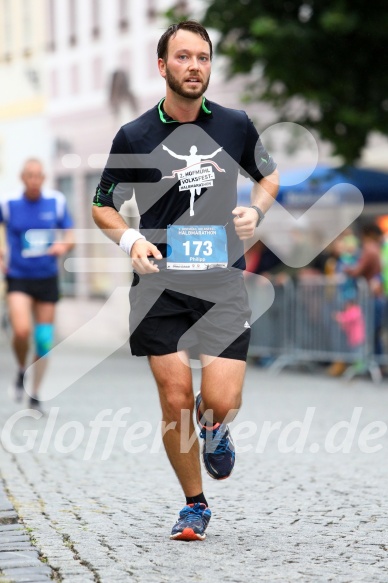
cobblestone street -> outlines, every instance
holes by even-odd
[[[185,500],[161,445],[157,394],[145,359],[131,358],[127,346],[122,347],[58,396],[44,403],[45,415],[41,417],[9,399],[6,389],[14,373],[13,357],[3,335],[0,344],[0,414],[2,444],[0,450],[0,582],[43,582],[52,579],[68,583],[171,582],[197,582],[211,580],[230,582],[386,582],[388,565],[387,458],[388,388],[386,380],[378,386],[360,378],[351,383],[288,370],[275,378],[251,364],[248,369],[242,410],[232,426],[237,450],[236,468],[230,479],[218,483],[204,475],[205,492],[213,513],[205,542],[188,543],[169,541],[170,531]],[[75,347],[50,363],[50,380],[59,379],[89,356],[88,348]],[[194,373],[196,391],[199,384],[199,371]]]

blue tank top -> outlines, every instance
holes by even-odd
[[[30,200],[22,193],[0,199],[0,223],[5,223],[8,251],[8,261],[7,276],[14,278],[41,279],[54,276],[58,273],[57,257],[46,254],[48,247],[54,242],[56,234],[55,229],[69,229],[74,225],[68,211],[64,195],[60,192],[53,190],[43,190],[40,197],[36,200]],[[40,231],[33,233],[28,231],[32,229]]]

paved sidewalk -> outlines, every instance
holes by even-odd
[[[239,453],[232,478],[219,483],[204,475],[205,491],[213,512],[206,541],[190,543],[169,541],[169,533],[184,500],[159,440],[159,407],[156,393],[145,360],[132,358],[124,346],[46,404],[46,416],[32,416],[27,410],[8,399],[6,386],[14,373],[10,349],[0,337],[0,422],[1,426],[0,471],[5,493],[0,492],[0,581],[46,581],[49,575],[65,583],[176,582],[196,582],[214,579],[225,582],[372,582],[386,582],[388,565],[387,436],[388,387],[386,381],[379,386],[360,380],[350,383],[287,371],[274,379],[256,367],[248,368],[243,407],[233,427]],[[82,365],[91,355],[87,347],[74,349],[69,346],[52,360],[48,382],[59,385],[70,371],[83,370]],[[307,422],[310,414],[310,428],[304,440],[296,422]],[[354,437],[336,423],[349,422],[353,415]],[[362,448],[381,445],[376,453],[364,453]],[[328,453],[342,444],[349,452]],[[22,552],[32,564],[18,563]],[[116,414],[116,432],[108,427]],[[98,347],[93,348],[93,357],[98,359]],[[98,430],[99,419],[108,424]],[[197,389],[200,375],[194,374]]]
[[[44,583],[52,580],[55,574],[45,562],[45,558],[40,555],[38,550],[32,543],[29,533],[24,526],[20,522],[18,516],[5,491],[2,482],[0,482],[0,581],[5,583],[8,582],[27,582]]]

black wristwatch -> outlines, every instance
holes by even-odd
[[[258,215],[258,220],[256,226],[256,227],[264,220],[265,216],[263,212],[259,207],[253,205],[249,208],[254,208]]]

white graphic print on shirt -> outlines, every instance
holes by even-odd
[[[222,150],[222,146],[211,154],[207,155],[201,155],[197,154],[197,148],[194,144],[190,149],[190,156],[179,155],[163,145],[163,150],[167,151],[172,156],[177,159],[186,161],[186,167],[173,171],[171,176],[166,176],[162,178],[175,178],[177,175],[180,181],[179,191],[190,191],[190,216],[194,216],[194,207],[195,195],[199,196],[202,188],[207,188],[212,187],[215,176],[213,169],[214,168],[219,172],[226,172],[214,162],[210,159]],[[209,164],[203,167],[202,164]]]

